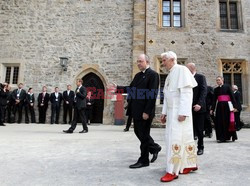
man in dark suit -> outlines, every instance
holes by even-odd
[[[150,135],[150,129],[152,121],[155,115],[155,106],[156,98],[158,93],[159,81],[159,75],[149,67],[149,57],[144,54],[140,54],[137,60],[137,65],[141,72],[137,73],[129,86],[116,86],[115,84],[109,85],[108,89],[115,90],[121,92],[125,92],[129,94],[129,99],[131,99],[131,106],[127,109],[132,109],[127,111],[132,115],[134,123],[134,131],[137,137],[141,143],[140,147],[141,153],[140,157],[136,163],[128,167],[133,168],[139,168],[149,166],[149,153],[153,154],[153,159],[152,157],[151,162],[153,162],[157,159],[158,153],[162,148],[157,144],[154,141]]]
[[[92,117],[92,113],[94,102],[94,100],[92,96],[92,92],[90,91],[87,92],[86,101],[86,106],[87,104],[86,111],[86,121],[88,125],[90,125],[90,121]]]
[[[74,104],[74,116],[73,120],[71,124],[71,127],[67,130],[63,130],[63,132],[68,133],[73,133],[74,129],[75,130],[77,123],[78,120],[80,119],[82,123],[83,129],[83,130],[78,133],[86,133],[88,132],[88,128],[86,124],[86,118],[85,114],[86,104],[86,99],[87,93],[86,89],[82,84],[83,81],[81,79],[77,79],[76,83],[77,87],[75,91]]]
[[[16,122],[14,121],[15,117],[14,119],[14,113],[15,101],[12,96],[12,93],[10,85],[8,85],[8,90],[9,92],[7,98],[7,109],[6,107],[7,115],[7,119],[6,117],[7,123],[12,123]]]
[[[59,116],[60,112],[61,104],[63,97],[62,99],[62,95],[59,91],[59,88],[57,87],[55,87],[55,92],[50,95],[51,109],[51,124],[54,124],[54,122],[57,124],[59,124]]]
[[[5,126],[4,121],[5,123],[5,114],[7,103],[7,99],[9,94],[8,85],[7,83],[2,83],[4,84],[0,84],[0,126]]]
[[[207,86],[206,104],[206,111],[204,125],[205,137],[213,138],[212,137],[213,134],[212,129],[212,118],[210,114],[210,112],[213,100],[214,92],[213,87],[209,86]]]
[[[38,97],[38,101],[39,117],[39,123],[43,123],[43,125],[46,121],[46,114],[48,106],[49,100],[50,100],[50,96],[47,92],[47,87],[45,86],[43,86],[42,91],[43,92],[39,93]]]
[[[31,123],[36,123],[35,115],[34,106],[35,98],[33,93],[33,89],[31,88],[30,87],[26,96],[25,105],[25,123],[27,123],[28,125],[29,121],[29,113],[28,115],[29,111],[31,115]]]
[[[71,85],[67,85],[67,91],[66,89],[63,93],[63,109],[64,107],[63,120],[64,124],[67,124],[67,115],[69,115],[69,123],[73,122],[72,121],[72,114],[74,99],[74,95],[75,97],[74,91],[71,90]]]
[[[23,88],[23,84],[21,83],[19,83],[18,88],[19,89],[15,89],[12,93],[12,99],[15,100],[14,115],[14,116],[16,115],[16,111],[18,111],[18,118],[17,123],[19,123],[20,124],[22,120],[22,112],[26,97],[26,92]]]
[[[206,111],[206,103],[207,85],[205,76],[200,74],[196,73],[196,68],[194,63],[188,63],[187,66],[191,72],[194,76],[195,80],[196,80],[198,85],[197,86],[193,88],[193,101],[192,105],[193,121],[194,137],[197,136],[198,138],[198,148],[197,155],[202,155],[204,151],[204,144],[203,140],[204,136],[203,132],[204,130],[204,122]]]
[[[234,111],[235,118],[236,128],[238,132],[241,128],[242,128],[240,120],[240,115],[242,110],[241,101],[241,94],[238,90],[238,89],[237,85],[233,85],[232,88],[234,95],[236,103],[236,107],[237,111],[235,113]]]

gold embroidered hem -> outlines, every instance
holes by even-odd
[[[177,144],[173,144],[175,145],[172,145],[173,156],[171,157],[170,162],[170,163],[175,164],[179,164],[181,161],[180,150],[181,152],[181,146]]]
[[[195,152],[196,152],[195,149],[195,145],[187,145],[185,148],[188,155],[187,159],[187,163],[190,165],[191,164],[193,164],[197,162],[197,156]]]

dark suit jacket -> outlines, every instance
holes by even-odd
[[[25,101],[28,106],[31,102],[32,103],[34,104],[35,100],[34,94],[31,95],[27,93],[26,96],[26,100]]]
[[[74,91],[70,90],[69,96],[67,93],[67,90],[63,92],[63,97],[64,103],[65,105],[67,100],[69,103],[69,105],[73,105],[74,101],[74,97],[75,95]]]
[[[201,106],[201,109],[197,112],[195,113],[202,113],[206,112],[206,100],[207,90],[207,86],[206,79],[204,75],[198,74],[196,73],[194,76],[195,80],[196,80],[198,85],[197,86],[193,88],[193,102],[192,106],[197,104]]]
[[[237,90],[234,94],[235,99],[236,103],[236,108],[239,112],[240,111],[242,110],[241,101],[240,102],[241,95],[239,91]]]
[[[48,107],[48,103],[50,99],[50,95],[47,93],[46,93],[44,98],[43,103],[45,107]],[[44,93],[39,93],[38,97],[37,101],[38,99],[38,107],[40,107],[42,102],[42,99],[43,95],[42,94]]]
[[[25,102],[26,96],[26,91],[22,89],[21,88],[21,92],[19,94],[19,100],[20,100],[19,104],[23,104]],[[15,89],[12,93],[12,97],[15,101],[17,98],[17,93],[18,89]]]
[[[117,86],[117,92],[121,91],[127,93],[128,93],[128,99],[131,99],[127,112],[127,114],[132,116],[135,119],[141,120],[142,118],[143,113],[147,113],[151,119],[155,116],[155,104],[158,93],[159,81],[159,77],[158,73],[157,73],[150,68],[149,68],[143,73],[141,72],[137,73],[129,86]]]
[[[7,105],[7,102],[9,94],[10,94],[9,91],[3,92],[5,91],[1,89],[0,92],[0,105],[5,106]]]
[[[91,97],[89,100],[86,96],[86,103],[87,109],[92,109],[93,107],[94,102],[95,100]],[[91,105],[88,105],[89,102]]]
[[[74,103],[76,108],[79,110],[85,108],[86,108],[86,100],[87,92],[85,87],[83,86],[82,85],[78,93],[77,89],[79,88],[76,89],[75,94],[76,98],[75,96],[75,103]]]
[[[63,100],[62,94],[59,92],[58,91],[58,96],[56,99],[55,92],[53,92],[50,96],[50,101],[52,105],[57,104],[61,105],[61,101]],[[56,100],[57,98],[57,102]]]
[[[210,111],[213,101],[214,93],[213,87],[209,86],[207,86],[207,91],[206,100],[206,104],[207,112]]]

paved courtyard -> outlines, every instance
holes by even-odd
[[[147,167],[139,169],[129,169],[128,166],[137,160],[139,153],[139,143],[132,130],[125,133],[123,131],[124,126],[104,125],[93,125],[89,126],[89,133],[85,134],[78,134],[82,126],[78,126],[74,134],[66,134],[62,133],[62,129],[67,129],[68,125],[9,124],[5,127],[0,127],[0,185],[3,186],[43,186],[92,186],[96,185],[105,186],[154,186],[163,185],[196,186],[208,185],[245,186],[250,185],[250,129],[243,129],[238,132],[239,141],[219,144],[215,142],[215,136],[211,139],[205,138],[205,151],[204,155],[198,157],[199,165],[199,170],[188,175],[180,175],[178,179],[170,183],[160,183],[160,178],[165,172],[165,157],[164,135],[165,129],[159,128],[154,128],[151,133],[156,142],[160,144],[163,148],[156,162]]]

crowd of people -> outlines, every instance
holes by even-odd
[[[165,82],[163,91],[164,97],[162,112],[160,119],[163,124],[166,124],[166,173],[161,179],[162,182],[169,182],[178,178],[179,174],[186,174],[198,170],[197,159],[197,155],[202,155],[204,152],[204,136],[212,137],[212,122],[213,120],[217,142],[222,143],[230,140],[234,141],[238,139],[236,131],[241,129],[240,114],[241,111],[240,94],[236,85],[232,86],[225,84],[222,75],[216,78],[217,87],[213,90],[213,87],[207,86],[206,77],[198,73],[194,63],[188,63],[186,66],[177,64],[177,56],[173,51],[169,51],[162,54],[162,63],[169,72]],[[115,83],[109,84],[107,88],[110,92],[124,93],[128,93],[128,99],[127,114],[129,117],[129,121],[124,131],[128,131],[132,119],[134,123],[134,132],[140,142],[140,155],[137,161],[128,167],[132,169],[146,167],[157,160],[158,154],[162,149],[160,145],[156,143],[150,133],[152,121],[155,116],[155,105],[159,90],[159,74],[150,68],[150,61],[148,55],[142,54],[137,57],[137,65],[140,71],[136,74],[129,86],[116,85]],[[62,131],[66,133],[73,133],[79,121],[82,123],[83,129],[80,133],[88,133],[88,128],[87,123],[92,112],[86,108],[93,106],[94,102],[91,99],[91,93],[86,90],[81,79],[77,79],[76,84],[76,90],[72,92],[70,84],[62,94],[57,86],[52,94],[48,94],[46,86],[42,87],[42,92],[38,94],[37,103],[39,114],[39,123],[45,123],[47,110],[49,102],[51,102],[51,124],[58,123],[61,103],[63,101],[64,113],[63,121],[67,124],[67,115],[69,112],[69,123],[72,125],[66,130]],[[35,99],[32,88],[29,88],[27,94],[21,82],[16,89],[11,92],[7,83],[1,85],[0,99],[1,106],[0,113],[1,125],[4,125],[5,118],[7,122],[15,122],[17,112],[18,114],[17,123],[21,123],[23,106],[25,109],[25,122],[29,124],[29,112],[32,124],[36,122],[34,109],[35,103]],[[151,160],[149,160],[149,154],[153,154]],[[74,116],[72,120],[72,110],[74,110]],[[197,139],[197,147],[195,141]]]
[[[164,97],[162,112],[160,119],[163,124],[166,124],[166,169],[166,173],[161,179],[162,182],[169,182],[177,179],[179,174],[186,174],[198,170],[197,159],[197,155],[202,155],[204,152],[204,136],[212,138],[212,123],[214,123],[216,134],[216,138],[219,143],[225,142],[231,139],[233,141],[237,140],[236,130],[240,130],[240,113],[241,111],[240,94],[236,85],[230,86],[225,84],[222,75],[216,78],[217,87],[213,90],[212,86],[208,86],[204,75],[197,73],[195,63],[189,63],[185,66],[177,64],[177,56],[173,51],[169,51],[162,54],[162,63],[169,72],[165,82],[163,91]],[[126,106],[128,119],[125,132],[129,131],[132,120],[134,124],[134,131],[137,137],[140,141],[140,147],[141,153],[136,163],[129,166],[131,168],[140,168],[148,166],[156,160],[161,148],[153,139],[150,134],[150,127],[155,114],[155,105],[159,84],[159,75],[150,68],[149,56],[142,54],[137,58],[137,65],[140,71],[135,76],[129,86],[119,86],[114,83],[112,83],[107,87],[115,92],[124,92],[128,94],[128,105]],[[149,154],[154,155],[149,162]],[[197,149],[195,146],[195,140],[197,140]]]
[[[75,92],[71,90],[71,85],[67,85],[67,89],[61,93],[59,92],[59,88],[55,86],[54,92],[50,94],[47,91],[47,87],[43,85],[41,93],[39,93],[36,100],[33,92],[33,88],[29,88],[27,92],[23,89],[23,83],[18,83],[18,88],[11,91],[11,87],[6,83],[2,83],[0,88],[0,125],[5,127],[5,123],[20,123],[24,121],[22,121],[23,109],[25,112],[25,118],[24,122],[28,124],[29,123],[36,123],[45,124],[47,116],[47,111],[50,102],[51,107],[51,111],[50,124],[59,124],[59,119],[61,108],[63,102],[63,124],[68,124],[66,123],[72,124],[72,114],[74,109],[76,109],[77,105],[78,94],[77,89]],[[87,118],[85,122],[90,123],[94,101],[92,98],[90,90],[88,93],[85,91],[83,96],[86,103],[83,108],[84,112],[84,118]],[[37,123],[36,119],[35,107],[37,106],[39,114]],[[78,84],[82,84],[82,80],[77,80]]]

